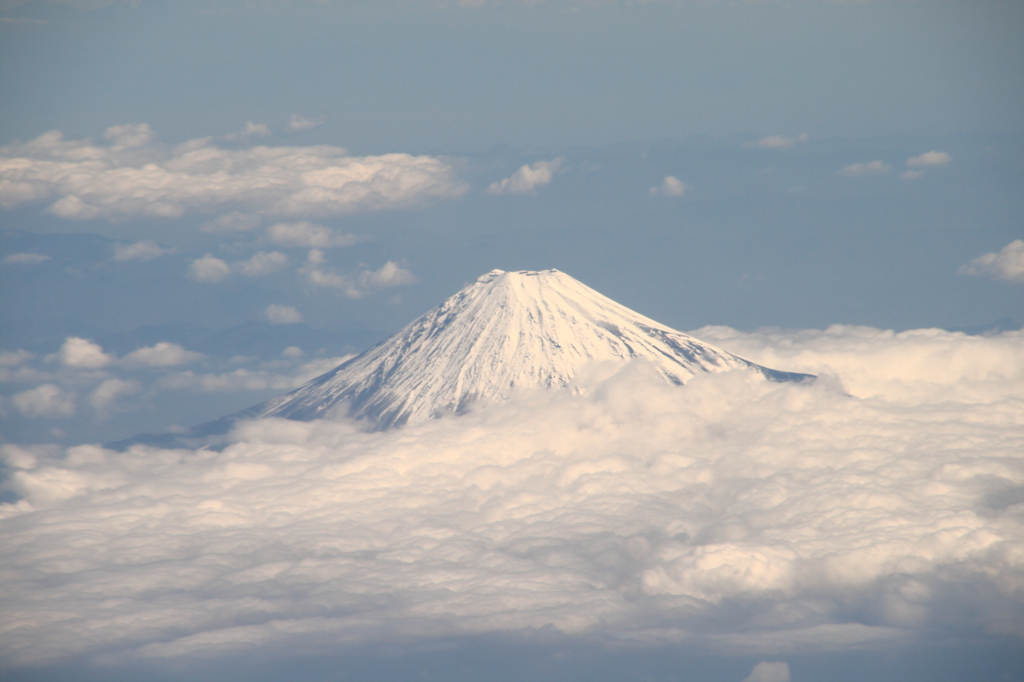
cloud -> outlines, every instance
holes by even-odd
[[[64,219],[119,219],[142,216],[175,218],[190,213],[218,213],[227,210],[250,214],[295,218],[338,216],[356,212],[420,206],[433,200],[457,197],[466,190],[449,165],[437,158],[397,153],[362,157],[351,156],[342,148],[324,145],[301,147],[254,147],[234,150],[219,148],[207,137],[172,147],[156,144],[148,124],[110,127],[106,136],[111,146],[96,145],[90,140],[64,140],[60,131],[51,131],[29,142],[0,147],[0,207],[11,208],[34,201],[50,201],[47,211]],[[204,229],[238,229],[245,221],[220,225],[215,222]]]
[[[20,349],[16,351],[0,351],[0,367],[12,367],[20,365],[32,359],[35,356],[30,352]]]
[[[792,148],[796,143],[808,141],[809,137],[807,134],[801,134],[795,137],[789,137],[781,135],[770,135],[745,145],[748,148],[757,148],[773,150],[787,150]]]
[[[86,339],[78,337],[67,337],[57,354],[57,357],[63,366],[85,369],[96,369],[105,367],[115,361],[114,357],[105,353],[100,345]]]
[[[875,160],[867,163],[856,163],[848,165],[835,173],[843,177],[855,177],[869,175],[887,174],[892,168],[881,160]]]
[[[486,192],[490,194],[526,194],[533,193],[536,188],[549,184],[553,177],[553,173],[558,170],[564,160],[561,156],[549,161],[539,161],[531,165],[523,165],[511,176],[489,185]]]
[[[198,374],[191,371],[180,372],[162,377],[155,383],[159,390],[188,390],[199,393],[218,393],[275,390],[286,391],[294,389],[350,359],[353,355],[336,357],[317,358],[304,363],[288,372],[281,372],[274,362],[266,363],[264,367],[256,369],[240,368],[233,371],[219,374],[215,373]],[[301,356],[293,353],[283,357],[297,358]]]
[[[238,132],[225,135],[224,139],[230,141],[246,141],[250,139],[269,136],[271,132],[268,126],[264,124],[256,124],[250,121],[246,125],[244,129]]]
[[[104,381],[92,391],[88,398],[90,404],[103,418],[108,415],[114,403],[119,397],[138,393],[143,389],[139,381],[113,378]]]
[[[273,324],[294,324],[303,322],[303,315],[293,307],[276,304],[269,304],[264,311],[264,315],[267,320]],[[298,354],[301,355],[301,349]]]
[[[211,254],[207,253],[202,257],[193,261],[190,265],[187,272],[187,276],[195,281],[205,283],[215,283],[225,280],[230,274],[231,270],[227,263],[221,259],[215,257]]]
[[[828,372],[811,385],[775,384],[743,372],[708,374],[680,387],[666,385],[641,362],[603,369],[579,380],[578,391],[522,393],[506,402],[391,431],[373,432],[343,419],[304,423],[273,419],[244,423],[216,451],[140,447],[120,454],[87,444],[58,451],[4,449],[13,469],[7,488],[22,499],[0,506],[0,561],[5,589],[0,656],[8,666],[45,665],[68,658],[85,663],[170,665],[197,659],[239,660],[273,651],[313,657],[370,645],[440,647],[454,638],[510,633],[557,642],[583,641],[588,651],[680,647],[759,660],[747,680],[787,680],[780,658],[962,641],[1014,641],[1024,634],[1024,534],[1020,415],[1024,412],[1024,331],[980,338],[930,329],[897,332],[838,325],[826,330],[737,330],[705,327],[709,341],[787,370]],[[182,388],[260,381],[255,373],[205,377],[181,373]]]
[[[364,239],[353,234],[338,234],[328,227],[307,221],[302,221],[293,223],[277,223],[268,228],[266,234],[271,241],[284,245],[289,246],[324,249],[322,248],[345,247],[357,243]]]
[[[341,274],[321,269],[319,267],[324,261],[322,252],[314,250],[310,252],[310,259],[303,271],[309,283],[318,287],[336,289],[349,298],[358,299],[366,295],[370,290],[411,284],[417,282],[418,278],[409,270],[392,261],[388,261],[379,269],[375,271],[365,267],[353,274]]]
[[[152,240],[147,240],[128,244],[116,244],[114,247],[114,261],[121,261],[134,260],[145,261],[154,259],[170,253],[174,253],[174,249],[161,247],[158,243]]]
[[[958,274],[988,277],[992,279],[1014,282],[1024,282],[1024,240],[1017,239],[1011,242],[997,253],[988,253],[972,260],[958,269]]]
[[[11,264],[14,265],[32,265],[51,260],[50,256],[34,253],[13,253],[3,258],[0,262],[5,265]]]
[[[365,288],[381,288],[413,284],[419,280],[410,270],[403,268],[393,261],[387,261],[381,268],[375,271],[368,270],[360,273],[359,278],[360,284]]]
[[[121,361],[125,366],[165,367],[191,363],[200,360],[204,357],[201,353],[186,350],[178,344],[167,342],[159,342],[152,346],[139,348],[125,356]]]
[[[935,151],[930,151],[920,155],[908,158],[905,164],[911,168],[939,167],[950,163],[952,159],[948,153]]]
[[[56,385],[48,383],[16,394],[12,398],[13,404],[21,414],[27,417],[69,417],[75,414],[75,395],[65,391]]]
[[[261,221],[261,216],[234,211],[202,224],[201,230],[205,232],[240,232],[252,230],[259,225]]]
[[[328,117],[324,116],[313,118],[306,118],[296,114],[292,114],[285,128],[286,133],[292,133],[301,132],[313,129],[323,125]]]
[[[109,127],[105,132],[104,138],[112,143],[114,150],[128,149],[135,149],[147,146],[156,136],[148,124],[127,124]]]
[[[924,171],[907,170],[900,174],[900,179],[905,180],[916,180],[924,175]]]
[[[680,196],[691,188],[674,176],[666,176],[662,181],[661,185],[650,188],[650,194],[654,195],[657,194],[664,196]]]
[[[249,260],[237,263],[234,266],[241,274],[252,277],[259,276],[263,276],[280,271],[288,262],[288,257],[283,253],[275,251],[271,252],[263,252],[261,251],[252,256]]]
[[[788,664],[784,662],[761,662],[755,665],[750,675],[745,678],[742,682],[790,682],[790,672]]]

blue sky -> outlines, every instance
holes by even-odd
[[[1021,207],[1022,14],[1019,4],[1000,2],[724,2],[580,3],[554,1],[542,3],[108,3],[7,3],[4,9],[0,143],[26,142],[50,131],[107,149],[106,131],[116,126],[148,125],[145,147],[155,159],[177,145],[200,139],[227,153],[257,146],[338,147],[357,157],[401,153],[441,159],[448,189],[319,211],[307,206],[282,213],[265,206],[238,206],[239,194],[194,198],[166,214],[150,207],[56,213],[46,208],[72,190],[52,184],[36,201],[17,196],[5,202],[4,225],[31,232],[92,233],[126,242],[154,239],[193,259],[228,248],[260,250],[252,236],[277,220],[310,219],[363,240],[331,254],[346,269],[402,261],[419,279],[387,313],[295,289],[267,301],[253,290],[233,314],[213,313],[226,326],[273,302],[299,306],[314,327],[356,326],[390,332],[492,266],[506,269],[559,267],[614,297],[680,328],[719,323],[745,328],[860,323],[899,329],[926,326],[957,328],[1024,316],[1019,286],[956,274],[960,265],[1019,239]],[[508,196],[487,195],[486,188],[521,167],[562,158],[549,183]],[[263,217],[251,231],[203,231],[203,225],[240,209]],[[107,321],[99,334],[162,321],[150,316]],[[667,176],[677,177],[685,190],[677,197],[651,192]],[[948,155],[946,163],[911,168],[908,160],[933,151]],[[215,301],[223,296],[217,287],[201,287]],[[195,308],[192,321],[212,320]]]
[[[1007,532],[1022,482],[1010,455],[1019,443],[1019,329],[1024,312],[1024,4],[995,0],[528,1],[0,1],[0,442],[5,449],[3,503],[23,499],[72,526],[81,503],[101,506],[113,498],[60,497],[39,481],[115,479],[146,486],[129,461],[110,457],[108,470],[73,447],[196,424],[290,390],[380,340],[490,269],[560,269],[632,309],[779,369],[834,375],[861,403],[856,409],[807,407],[842,397],[749,397],[733,385],[704,388],[712,405],[728,392],[761,441],[775,443],[772,423],[792,418],[801,448],[857,466],[871,445],[855,437],[895,414],[911,415],[891,443],[878,425],[889,471],[903,450],[930,440],[934,413],[986,447],[976,471],[953,435],[935,446],[934,488],[956,492],[944,508],[910,480],[893,474],[894,496],[939,518],[978,513],[978,534]],[[631,670],[668,680],[683,654],[709,679],[779,682],[780,669],[755,665],[789,660],[784,680],[911,678],[948,638],[939,678],[1013,676],[1020,593],[973,577],[956,584],[947,574],[971,565],[1019,576],[1020,567],[950,549],[959,568],[866,569],[863,585],[821,588],[802,582],[785,598],[728,591],[694,621],[676,611],[622,612],[653,661],[646,667],[604,645],[628,631],[613,625],[590,638],[536,641],[519,631],[455,626],[435,640],[410,635],[397,663],[378,639],[346,651],[347,660],[370,679],[400,674],[452,674],[430,647],[454,651],[470,677],[488,666],[474,651],[544,653],[532,677],[557,677],[564,660],[579,660],[578,673]],[[174,620],[187,610],[169,593],[162,633],[127,644],[109,622],[95,646],[76,641],[61,655],[27,644],[16,652],[24,675],[60,676],[67,666],[105,661],[124,677],[166,658],[172,630],[195,638],[220,626]],[[737,613],[812,613],[822,597],[823,626],[883,628],[863,637],[846,629],[819,652],[803,643],[770,648]],[[180,599],[226,598],[226,621],[249,622],[247,578],[220,574]],[[288,641],[270,637],[265,671],[285,668],[317,680],[335,659],[313,636],[306,664],[290,659]],[[324,425],[306,433],[258,434],[237,447],[258,469],[266,452],[337,437]],[[680,650],[648,638],[656,620],[674,618],[695,632],[707,626],[736,646],[686,639]],[[582,558],[579,581],[603,579],[594,544],[555,522],[550,535]],[[207,675],[246,656],[231,648],[209,654],[191,638],[176,663]],[[413,611],[370,611],[374,628],[414,622]],[[834,450],[819,452],[818,420],[837,419]],[[33,591],[21,607],[34,614],[60,595]],[[200,484],[188,472],[168,479],[167,495]],[[425,525],[441,523],[447,493],[437,492]],[[123,537],[159,548],[164,540],[137,528]],[[425,426],[415,442],[458,448]],[[627,514],[607,526],[616,538],[636,525]],[[733,418],[727,410],[697,427],[711,433]],[[255,487],[232,502],[259,507],[263,493]],[[887,628],[901,629],[907,644],[886,648]],[[331,580],[374,592],[350,574],[335,572]],[[397,446],[383,436],[352,457]],[[25,643],[64,637],[58,629],[24,636]],[[276,559],[273,547],[250,556],[255,567]],[[669,524],[649,536],[667,553]],[[319,552],[316,532],[295,556]],[[434,604],[414,585],[410,604]],[[559,405],[552,413],[575,419],[577,407]],[[639,449],[662,445],[634,433]],[[183,513],[205,501],[181,497]],[[25,567],[46,564],[26,549]],[[563,579],[542,570],[537,585]],[[800,481],[796,465],[777,476]],[[295,614],[266,607],[284,623]],[[308,597],[317,584],[296,578]],[[80,603],[79,616],[104,614]],[[596,447],[595,462],[616,456]]]

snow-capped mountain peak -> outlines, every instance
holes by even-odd
[[[517,388],[565,388],[590,363],[606,361],[626,362],[639,357],[649,361],[668,382],[681,384],[700,373],[744,369],[756,371],[775,381],[804,380],[809,376],[769,370],[658,323],[619,304],[557,270],[507,272],[494,269],[378,345],[290,393],[268,401],[236,416],[250,418],[274,416],[305,420],[340,414],[371,420],[381,429],[463,410],[473,402],[501,400]]]

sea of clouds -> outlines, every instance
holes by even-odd
[[[2,446],[9,490],[19,499],[0,506],[0,658],[8,668],[75,662],[103,665],[320,651],[498,633],[551,633],[606,647],[654,647],[677,644],[754,656],[749,680],[790,680],[785,658],[809,651],[885,650],[926,639],[986,640],[1024,637],[1024,331],[982,337],[931,329],[902,332],[838,325],[826,330],[762,330],[751,334],[710,326],[693,334],[769,367],[820,375],[812,384],[773,384],[744,371],[698,377],[683,387],[665,386],[645,364],[593,368],[574,391],[525,393],[466,414],[379,433],[351,421],[299,422],[268,420],[240,424],[223,450],[162,450],[140,446],[118,453],[98,446]]]

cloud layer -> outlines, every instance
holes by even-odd
[[[301,147],[254,147],[234,150],[218,147],[207,137],[171,147],[154,144],[154,135],[147,124],[112,126],[104,136],[111,144],[104,146],[85,140],[65,140],[59,131],[49,132],[27,143],[0,147],[0,207],[12,208],[28,202],[49,201],[48,212],[67,219],[120,218],[141,216],[179,217],[187,213],[251,213],[285,217],[324,217],[363,211],[416,206],[432,200],[458,196],[466,190],[449,165],[434,157],[399,154],[353,157],[342,148],[324,145]],[[233,139],[249,139],[262,133],[262,127],[250,125]],[[237,229],[246,222],[237,220],[222,226],[212,223],[210,229]]]
[[[4,610],[0,611],[0,651],[8,664],[54,661],[74,654],[109,661],[231,655],[299,645],[329,650],[362,642],[418,641],[436,636],[551,628],[583,638],[635,646],[688,641],[716,651],[762,652],[748,680],[788,680],[784,652],[871,647],[965,631],[981,636],[1024,635],[1024,355],[1024,332],[982,338],[928,329],[898,334],[855,326],[826,330],[741,332],[709,327],[696,334],[772,367],[823,374],[813,385],[768,384],[742,372],[703,376],[682,387],[666,386],[644,365],[596,369],[574,392],[530,393],[467,415],[376,434],[347,421],[306,423],[271,420],[241,425],[223,452],[146,449],[117,453],[87,445],[67,449],[3,446],[18,502],[0,506]]]

